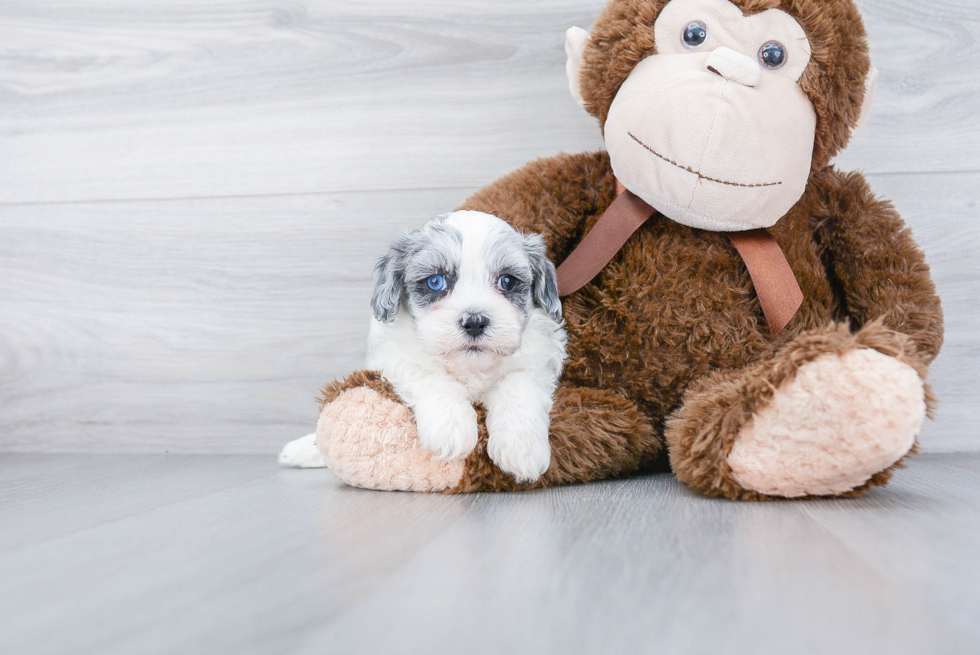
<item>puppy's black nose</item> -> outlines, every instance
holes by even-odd
[[[482,335],[489,324],[489,319],[482,315],[466,315],[461,322],[461,325],[464,331],[472,337],[478,337]]]

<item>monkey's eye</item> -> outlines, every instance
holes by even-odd
[[[427,280],[427,285],[432,291],[439,292],[443,291],[447,288],[446,278],[442,275],[432,275]]]
[[[695,49],[699,47],[705,42],[707,35],[707,27],[702,21],[694,21],[686,26],[682,35],[682,40],[685,47],[689,49]]]
[[[775,70],[781,68],[785,63],[787,58],[787,54],[783,45],[776,41],[769,41],[760,48],[758,56],[762,66],[771,70]]]
[[[505,291],[511,291],[516,286],[517,280],[513,276],[507,275],[502,275],[498,280],[497,286],[500,290]]]

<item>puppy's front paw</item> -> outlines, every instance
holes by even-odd
[[[469,403],[443,399],[420,402],[415,405],[414,410],[420,443],[424,449],[432,453],[439,459],[452,460],[463,458],[475,448],[478,438],[477,414]]]
[[[487,449],[489,457],[499,468],[515,477],[518,482],[534,482],[549,468],[551,455],[548,434],[550,420],[547,414],[528,414],[514,410],[505,412],[489,412],[487,419],[488,441]]]

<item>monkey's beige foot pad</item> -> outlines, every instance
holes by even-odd
[[[896,359],[873,350],[861,349],[838,355],[826,355],[802,366],[793,380],[778,389],[768,405],[756,414],[740,431],[727,459],[735,478],[743,487],[767,494],[786,497],[841,494],[858,487],[902,458],[913,446],[926,412],[924,385],[915,370]]]
[[[323,408],[318,421],[316,443],[327,465],[340,480],[351,486],[381,490],[438,491],[456,486],[462,478],[464,470],[464,460],[448,461],[439,460],[420,447],[413,414],[409,408],[366,387],[356,387],[345,391]]]

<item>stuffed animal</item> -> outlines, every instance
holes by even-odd
[[[892,205],[876,198],[861,174],[837,171],[830,163],[867,115],[875,84],[862,19],[851,0],[611,0],[590,33],[572,27],[566,40],[570,92],[602,127],[607,151],[558,156],[533,162],[476,193],[462,208],[495,214],[521,230],[541,234],[558,268],[569,353],[551,413],[551,464],[537,480],[518,482],[489,459],[482,407],[477,447],[463,459],[440,460],[420,447],[412,414],[378,372],[359,371],[324,388],[316,441],[327,464],[343,482],[365,488],[455,492],[520,490],[670,470],[701,494],[747,500],[855,495],[885,482],[911,452],[931,401],[924,377],[943,340],[942,312],[922,253]]]

